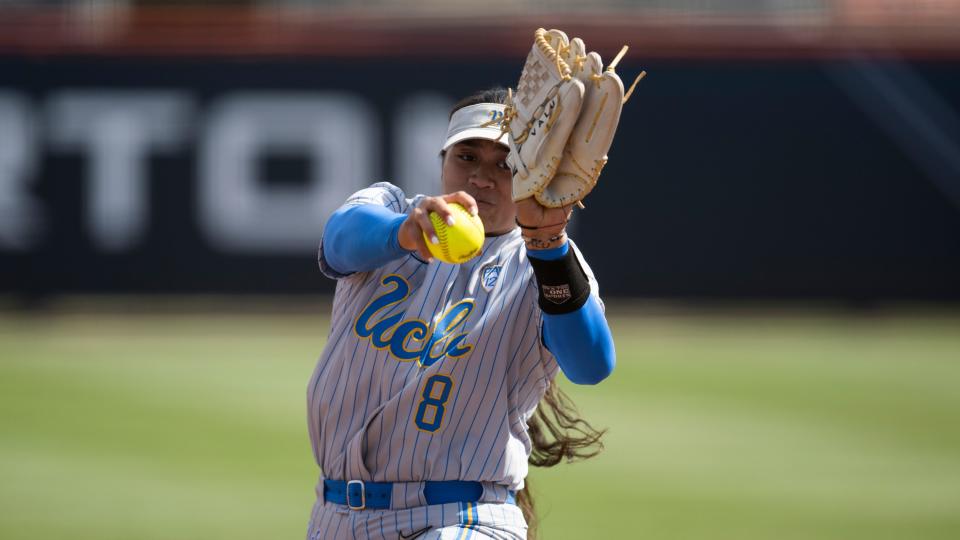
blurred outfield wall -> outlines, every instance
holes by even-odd
[[[565,28],[610,59],[624,42],[633,47],[617,69],[629,81],[643,68],[649,73],[627,105],[600,186],[574,220],[574,232],[609,295],[673,298],[795,298],[960,300],[960,47],[949,3],[930,2],[913,11],[867,9],[868,3],[798,4],[784,12],[745,2],[740,10],[672,10],[646,2],[646,9],[544,17],[528,6],[509,16],[447,10],[427,16],[396,9],[307,8],[297,3],[224,7],[104,9],[103,3],[89,2],[68,9],[0,8],[0,292],[35,297],[64,293],[328,292],[333,286],[316,271],[315,251],[326,217],[352,192],[374,181],[391,180],[411,192],[432,192],[439,181],[437,152],[450,106],[458,97],[493,84],[514,85],[536,26]]]

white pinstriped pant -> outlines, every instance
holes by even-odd
[[[520,509],[516,505],[505,503],[451,503],[439,505],[423,506],[399,510],[372,510],[352,511],[341,505],[325,503],[320,498],[314,505],[313,511],[307,533],[307,540],[345,539],[350,540],[480,540],[488,539],[505,540],[522,540],[526,538],[527,525]]]

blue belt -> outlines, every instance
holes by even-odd
[[[375,509],[389,509],[391,505],[393,482],[367,482],[359,480],[344,481],[324,479],[324,499],[329,502],[347,506],[352,510]],[[426,481],[424,485],[423,493],[427,504],[432,505],[459,502],[478,502],[483,494],[483,484],[475,481]],[[507,502],[513,504],[515,500],[514,492],[509,492]]]

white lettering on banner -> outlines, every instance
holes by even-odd
[[[158,208],[157,212],[174,213],[181,219],[195,219],[202,234],[216,250],[235,254],[306,254],[314,251],[327,218],[351,193],[378,180],[395,181],[411,193],[439,193],[439,149],[444,137],[451,99],[436,93],[417,93],[401,101],[393,116],[396,176],[380,178],[380,121],[368,103],[347,93],[236,93],[212,101],[207,114],[194,114],[195,102],[186,91],[64,89],[51,94],[42,112],[35,112],[29,100],[16,92],[0,90],[0,252],[30,249],[43,239],[45,202],[30,192],[30,184],[44,177],[39,169],[45,140],[53,152],[79,153],[86,167],[72,176],[84,185],[84,194],[75,204],[83,204],[84,227],[98,250],[123,253],[140,245],[150,225],[149,157],[197,149],[196,177],[162,179],[194,183],[197,191],[196,217],[183,213],[192,206],[186,201],[176,208]],[[302,185],[273,184],[261,181],[259,162],[270,153],[304,156],[311,165],[308,181]]]
[[[170,151],[185,141],[190,99],[179,93],[143,91],[133,92],[94,91],[62,91],[51,98],[48,108],[49,135],[55,146],[69,149],[80,148],[87,151],[89,189],[86,212],[94,244],[106,251],[123,251],[136,245],[143,235],[148,218],[147,177],[146,163],[150,151]]]
[[[14,250],[28,249],[36,242],[43,224],[40,205],[30,196],[28,183],[34,178],[35,157],[37,152],[35,126],[29,106],[22,97],[14,93],[0,91],[0,248]]]
[[[444,95],[433,93],[418,93],[408,97],[399,104],[395,117],[393,138],[395,170],[397,174],[396,182],[408,194],[436,194],[440,192],[440,165],[439,152],[444,141],[448,124],[448,117],[453,101]]]
[[[228,96],[214,105],[201,135],[198,176],[200,224],[213,245],[222,251],[250,253],[302,253],[315,250],[326,218],[352,193],[377,179],[375,164],[379,163],[379,138],[376,119],[366,103],[348,94],[334,93],[247,93]],[[268,186],[258,180],[257,158],[270,151],[302,154],[311,160],[311,176],[307,186]]]

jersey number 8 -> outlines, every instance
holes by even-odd
[[[433,375],[426,380],[422,393],[422,399],[419,404],[415,420],[417,427],[423,431],[434,432],[440,428],[445,410],[444,406],[448,400],[453,384],[452,378],[445,375]]]

